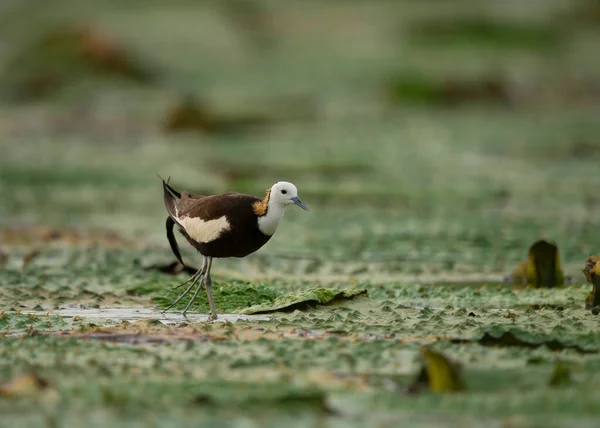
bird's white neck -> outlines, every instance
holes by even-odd
[[[285,206],[278,203],[274,203],[273,201],[269,201],[267,210],[266,214],[258,218],[258,226],[260,231],[266,235],[270,236],[273,235],[279,223],[285,212]]]

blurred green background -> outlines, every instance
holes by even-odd
[[[7,2],[1,10],[0,223],[3,227],[35,225],[108,228],[139,240],[165,246],[163,222],[165,216],[157,172],[178,188],[204,192],[242,191],[260,195],[277,180],[293,181],[312,210],[309,215],[291,210],[276,236],[260,253],[312,255],[328,260],[366,261],[371,273],[420,274],[443,271],[448,275],[504,273],[525,255],[531,241],[544,236],[560,245],[562,259],[579,267],[585,257],[597,249],[596,225],[600,207],[598,162],[600,158],[599,13],[596,1],[563,0],[486,2],[473,0],[389,1],[169,1],[60,1],[47,8],[34,1]]]

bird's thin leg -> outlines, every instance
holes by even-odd
[[[198,276],[202,276],[204,274],[206,267],[206,258],[203,256],[201,268],[193,275],[185,281],[171,289],[175,290],[179,288],[193,280]]]
[[[206,273],[204,280],[205,285],[206,289],[207,297],[210,308],[211,314],[209,318],[211,320],[217,320],[217,315],[215,307],[211,289],[211,285],[212,281],[210,275],[210,271],[212,264],[212,257],[209,257]]]
[[[206,274],[203,281],[205,285],[207,290],[207,294],[209,297],[209,304],[211,308],[211,315],[209,316],[209,320],[213,320],[216,319],[216,314],[214,310],[214,304],[210,290],[210,279]],[[200,290],[202,284],[200,284],[196,290],[190,301],[186,307],[183,312],[184,315],[192,305]],[[206,272],[209,273],[212,263],[212,257],[208,257],[207,269]]]
[[[206,285],[206,281],[207,275],[205,275],[202,282],[199,284],[196,290],[191,299],[186,307],[183,312],[184,316],[193,303],[199,292],[202,287],[202,283],[203,281]],[[212,264],[212,257],[206,257],[205,269],[205,273],[209,272]]]
[[[206,271],[206,262],[204,262],[202,268],[191,277],[192,281],[192,282],[182,295],[181,295],[168,307],[164,310],[162,312],[163,314],[179,302],[182,298],[186,296],[197,282],[202,278]],[[201,284],[198,286],[198,290],[200,288]]]

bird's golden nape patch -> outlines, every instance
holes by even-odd
[[[216,219],[206,221],[196,217],[185,217],[178,219],[180,224],[182,225],[188,235],[197,242],[202,243],[209,243],[219,238],[223,232],[230,230],[231,226],[225,215]]]
[[[253,209],[254,213],[258,216],[263,216],[267,213],[268,209],[268,204],[270,199],[270,195],[271,189],[267,190],[267,191],[264,199],[253,204]]]

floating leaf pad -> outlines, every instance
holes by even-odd
[[[579,353],[595,353],[599,350],[590,346],[582,346],[579,344],[580,340],[559,340],[547,334],[539,333],[531,333],[515,329],[506,330],[501,328],[499,329],[492,328],[484,332],[483,336],[479,338],[478,343],[484,346],[501,346],[510,347],[537,348],[544,345],[554,351],[559,351],[565,349],[572,349]]]
[[[367,296],[367,289],[345,289],[341,290],[332,288],[312,288],[307,290],[292,294],[277,297],[272,302],[253,306],[242,311],[243,314],[253,314],[266,313],[278,311],[288,311],[315,306],[319,304],[324,305],[329,304],[335,301],[351,299],[358,296]]]
[[[0,311],[0,332],[9,331],[20,331],[28,329],[35,329],[44,330],[61,328],[65,328],[69,327],[69,323],[59,316],[55,314],[42,316],[22,312],[4,311]]]

